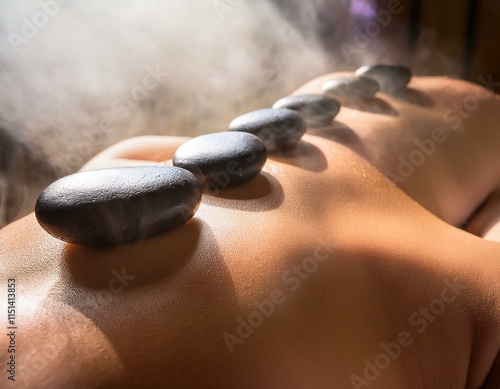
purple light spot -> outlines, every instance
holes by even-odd
[[[352,15],[362,18],[366,20],[370,20],[374,18],[376,14],[376,8],[374,3],[370,0],[352,0],[351,5],[351,9],[350,11]]]

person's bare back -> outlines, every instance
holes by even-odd
[[[499,103],[493,95],[488,96],[455,133],[451,132],[404,181],[393,183],[383,175],[397,174],[402,157],[408,159],[414,148],[447,123],[443,116],[448,107],[476,90],[472,85],[436,78],[413,80],[413,103],[382,94],[370,107],[378,107],[377,113],[368,113],[366,102],[346,102],[331,128],[310,130],[296,150],[269,159],[262,173],[244,185],[205,195],[196,216],[187,224],[168,233],[133,244],[103,250],[66,244],[46,234],[31,215],[5,228],[0,235],[1,279],[16,279],[18,360],[16,382],[11,386],[23,388],[298,388],[481,388],[489,373],[489,388],[499,384],[493,364],[500,348],[499,305],[500,245],[451,226],[465,223],[486,196],[497,190],[500,136],[493,119]],[[183,139],[143,138],[123,142],[90,163],[87,168],[116,164],[146,164],[171,158],[171,152]],[[484,159],[465,166],[457,150],[467,150]],[[298,90],[316,92],[329,75]],[[6,313],[6,301],[0,301],[0,309]]]

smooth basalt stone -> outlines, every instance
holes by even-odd
[[[357,70],[356,74],[360,76],[370,77],[378,82],[380,86],[380,90],[383,92],[393,93],[405,89],[412,77],[411,69],[403,66],[383,65],[374,65],[372,66],[365,66]]]
[[[35,208],[36,216],[40,225],[53,236],[64,241],[77,244],[95,246],[106,246],[129,242],[159,234],[183,224],[193,217],[201,200],[201,192],[195,177],[187,170],[175,167],[141,167],[111,168],[77,173],[58,180],[46,188],[38,198]]]
[[[176,150],[173,160],[173,165],[189,170],[197,177],[201,184],[207,185],[211,188],[223,189],[248,181],[259,173],[267,160],[267,151],[264,142],[256,136],[243,132],[222,132],[199,136],[190,140],[183,144]]]
[[[332,98],[319,94],[308,94],[304,95],[290,96],[281,99],[273,105],[273,109],[284,108],[293,110],[301,114],[309,126],[314,127],[329,125],[338,113],[341,106],[340,102]]]
[[[229,126],[229,131],[247,132],[255,135],[264,141],[268,151],[284,150],[298,143],[306,130],[306,122],[300,114],[292,110],[284,108],[275,109],[269,108],[253,111],[238,117],[231,122]]]
[[[372,98],[380,89],[378,82],[372,78],[360,76],[353,76],[351,77],[339,77],[328,81],[323,84],[322,88],[325,93],[330,94],[344,96],[353,96],[365,98]]]

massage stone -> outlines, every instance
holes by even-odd
[[[201,200],[201,192],[195,177],[187,170],[175,167],[153,166],[141,167],[113,168],[82,172],[64,177],[53,183],[44,190],[37,200],[35,211],[39,224],[54,237],[70,243],[93,246],[106,246],[130,242],[162,233],[185,223],[193,217]]]
[[[331,124],[331,123],[340,110],[340,103],[336,100],[327,96],[319,94],[308,94],[304,95],[290,96],[278,100],[273,106],[274,109],[285,108],[293,110],[301,114],[309,126],[314,127],[320,127]]]
[[[275,109],[267,108],[253,111],[238,117],[231,122],[229,126],[229,131],[234,132],[246,132],[257,136],[264,141],[268,151],[271,152],[284,150],[297,144],[306,131],[306,123],[300,114],[292,110],[284,108]]]
[[[362,67],[356,71],[357,75],[371,78],[375,80],[379,83],[381,92],[392,93],[400,91],[406,88],[412,77],[411,69],[403,66],[381,65],[374,65],[372,66],[366,66]]]
[[[173,160],[173,165],[191,171],[197,178],[202,185],[211,187],[216,186],[220,189],[240,184],[252,178],[260,172],[267,159],[267,151],[264,142],[256,136],[245,132],[220,132],[199,136],[190,140],[183,144],[176,150]]]
[[[364,98],[372,98],[380,89],[378,82],[372,78],[360,76],[354,76],[350,77],[338,77],[325,82],[322,87],[324,92],[331,95],[344,96],[352,96]]]

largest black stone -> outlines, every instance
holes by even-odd
[[[77,173],[63,178],[48,186],[38,198],[35,208],[36,217],[41,226],[54,237],[70,243],[95,246],[106,246],[129,242],[159,234],[186,223],[195,213],[201,199],[201,194],[196,179],[189,171],[174,167],[128,167],[97,170]]]

